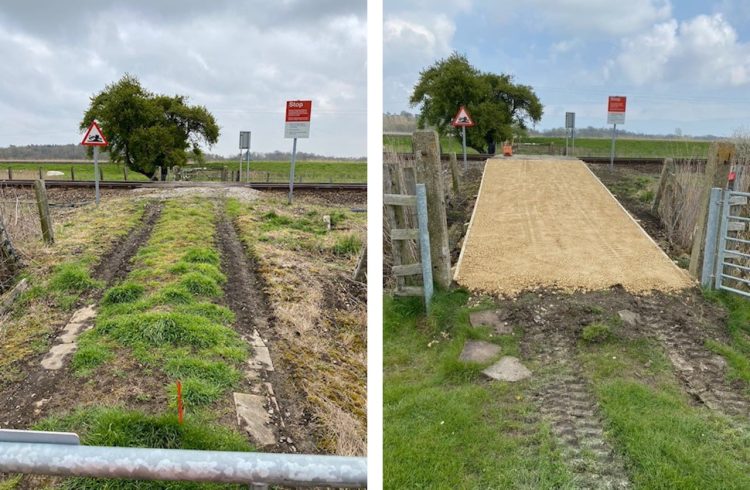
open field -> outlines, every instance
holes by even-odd
[[[553,288],[531,288],[507,298],[461,290],[438,293],[428,316],[419,300],[385,298],[384,309],[384,474],[385,488],[624,488],[737,489],[750,487],[750,302],[727,294],[706,293],[695,287],[676,293],[630,293],[619,285],[597,291],[568,292]],[[614,169],[592,165],[600,178],[676,263],[684,264],[684,248],[671,244],[668,232],[649,212],[659,170],[643,173],[635,168]],[[480,175],[467,175],[462,184],[463,199],[449,198],[448,221],[460,229],[471,214]],[[531,371],[531,378],[513,383],[490,380],[481,371],[503,356],[514,356]],[[480,340],[499,347],[500,353],[482,363],[459,361],[459,355],[468,340]],[[492,312],[493,322],[473,326],[469,316],[476,312]]]
[[[618,138],[616,144],[616,157],[697,158],[706,158],[711,141],[638,139],[624,138]],[[562,154],[565,149],[565,138],[559,137],[524,137],[515,142],[524,145],[537,145],[522,147],[521,151],[526,154]],[[611,138],[576,138],[576,147],[575,156],[610,156]],[[410,136],[383,136],[384,151],[412,152]],[[455,152],[460,154],[462,150],[460,138],[443,136],[440,140],[443,153]],[[478,153],[475,149],[467,148],[467,153]]]
[[[23,274],[32,284],[0,322],[0,428],[74,431],[80,435],[83,444],[99,445],[363,455],[366,447],[365,402],[365,287],[348,279],[365,235],[366,214],[352,211],[351,205],[303,195],[290,207],[280,194],[243,189],[200,189],[182,192],[124,191],[106,193],[98,210],[90,204],[70,211],[57,225],[60,234],[55,245],[44,247],[33,234],[20,246],[28,265]],[[0,488],[133,488],[135,482],[0,475]],[[176,382],[180,381],[185,411],[184,424],[177,421]],[[167,488],[239,488],[175,483]],[[247,418],[246,405],[268,418]],[[165,488],[165,482],[143,483],[138,488]],[[332,217],[329,232],[324,215]]]
[[[411,136],[388,136],[384,135],[383,138],[384,152],[408,153],[412,151]],[[444,137],[440,137],[440,141],[442,152],[447,153],[454,152],[458,154],[462,154],[462,145],[461,140],[454,137],[442,136]],[[470,153],[474,154],[478,152],[472,148],[467,147],[467,154]]]
[[[367,181],[367,162],[309,161],[297,161],[295,167],[295,180],[310,183],[362,183]],[[50,163],[18,162],[16,163],[0,163],[0,179],[8,179],[8,168],[12,169],[14,180],[38,178],[39,168],[43,169],[45,179],[71,180],[71,171],[75,172],[75,180],[94,180],[93,163]],[[289,182],[290,161],[251,161],[251,180],[257,182]],[[221,161],[195,165],[185,165],[186,174],[192,172],[194,176],[190,180],[220,180],[220,172],[224,166],[229,171],[238,171],[239,161]],[[105,180],[124,180],[123,166],[111,163],[100,163]],[[128,180],[149,180],[146,176],[136,172],[128,171]],[[63,172],[63,176],[46,176],[47,171]]]
[[[708,141],[676,140],[635,139],[618,137],[616,143],[616,156],[620,157],[707,158],[709,146],[712,142]],[[575,144],[576,148],[575,154],[579,156],[610,156],[611,138],[576,138]],[[520,139],[516,143],[529,143],[548,147],[551,143],[558,154],[565,150],[565,137],[526,137]],[[546,153],[543,148],[538,152]]]

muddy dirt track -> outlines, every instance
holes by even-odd
[[[692,286],[692,280],[665,255],[581,161],[576,160],[526,159],[512,159],[487,161],[477,202],[455,275],[456,282],[473,290],[505,295],[512,295],[533,287],[553,287],[565,290],[597,290],[619,285],[631,292],[646,292],[651,290],[672,291]]]

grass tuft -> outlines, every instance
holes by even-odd
[[[132,282],[126,282],[108,289],[102,300],[102,305],[107,305],[127,303],[131,303],[141,298],[145,291],[145,287],[140,284]]]
[[[362,243],[361,239],[355,235],[351,234],[338,237],[332,247],[332,250],[335,255],[344,256],[352,256],[358,254],[359,250],[361,249]]]
[[[191,293],[197,295],[209,297],[217,297],[222,294],[222,290],[214,279],[197,272],[191,272],[183,275],[179,282],[179,285]]]
[[[62,293],[81,293],[101,286],[101,283],[91,278],[88,268],[80,264],[72,263],[66,263],[58,266],[50,279],[48,287],[50,291]]]
[[[147,312],[128,315],[122,315],[104,319],[97,324],[96,331],[101,334],[107,334],[126,345],[135,346],[143,343],[156,347],[171,345],[176,346],[190,346],[198,348],[205,348],[231,342],[236,339],[236,333],[218,324],[212,322],[200,316],[170,312]]]
[[[602,343],[608,341],[612,336],[611,328],[607,325],[599,323],[595,323],[585,327],[581,334],[581,339],[588,343]]]
[[[199,263],[217,265],[221,262],[218,254],[214,249],[203,247],[196,247],[188,250],[183,257],[183,261],[191,263]]]

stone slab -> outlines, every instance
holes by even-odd
[[[252,355],[248,363],[249,370],[263,370],[271,372],[275,370],[270,355],[269,349],[266,347],[254,346]]]
[[[491,379],[512,382],[514,382],[529,378],[532,374],[517,358],[509,356],[504,356],[496,363],[481,372]]]
[[[501,347],[495,344],[482,341],[466,341],[459,357],[460,361],[466,362],[485,363],[494,360],[501,353]]]
[[[94,305],[89,305],[78,310],[74,313],[58,338],[58,343],[52,347],[42,360],[41,364],[44,369],[51,370],[58,370],[62,368],[65,358],[77,349],[77,339],[82,331],[92,327],[96,312]]]
[[[623,322],[624,324],[631,327],[635,327],[640,321],[640,316],[636,313],[629,310],[621,310],[617,312],[619,317]]]
[[[241,393],[235,393],[233,394],[237,415],[238,425],[248,433],[256,444],[260,446],[268,446],[276,444],[276,438],[271,425],[271,419],[267,410],[264,406],[266,400],[266,396]]]
[[[493,328],[496,333],[500,335],[512,333],[512,327],[504,321],[503,312],[502,310],[484,310],[470,313],[470,323],[472,327],[487,326]]]

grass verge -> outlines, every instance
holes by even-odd
[[[314,418],[318,445],[322,451],[343,455],[364,455],[366,446],[366,322],[365,287],[350,280],[366,229],[366,214],[353,212],[344,206],[320,206],[299,198],[292,207],[278,199],[268,199],[247,204],[232,199],[227,202],[227,212],[237,227],[241,239],[257,264],[275,318],[274,332],[279,336],[274,348],[280,355],[296,389],[303,394]]]
[[[728,292],[706,291],[705,295],[709,300],[719,303],[725,307],[728,313],[727,328],[731,340],[728,345],[715,341],[709,341],[707,345],[713,351],[725,357],[730,368],[729,378],[741,380],[745,385],[749,396],[750,394],[750,301],[741,297]]]
[[[605,343],[581,343],[579,357],[592,383],[603,413],[609,433],[617,443],[618,450],[623,453],[635,488],[724,489],[750,487],[750,433],[745,422],[730,419],[712,412],[706,408],[693,406],[674,377],[671,364],[662,351],[652,340],[625,340],[613,335]]]
[[[483,380],[480,373],[483,366],[458,362],[458,357],[466,339],[477,339],[501,344],[503,355],[518,355],[518,334],[492,337],[487,329],[473,329],[468,326],[467,294],[461,291],[436,295],[429,318],[422,315],[420,301],[386,298],[384,305],[384,488],[569,488],[572,479],[556,447],[548,426],[535,421],[535,408],[527,398],[528,383],[491,383]]]
[[[93,268],[118,239],[128,234],[139,222],[143,215],[146,202],[129,199],[110,199],[100,207],[84,206],[65,216],[65,220],[56,223],[56,243],[51,246],[43,246],[41,241],[22,244],[21,250],[28,265],[21,275],[28,279],[32,287],[21,296],[7,316],[0,319],[0,343],[4,347],[0,352],[0,386],[6,382],[18,381],[25,377],[25,372],[19,366],[30,356],[47,351],[51,340],[50,335],[69,315],[81,296],[103,286],[91,278]]]

